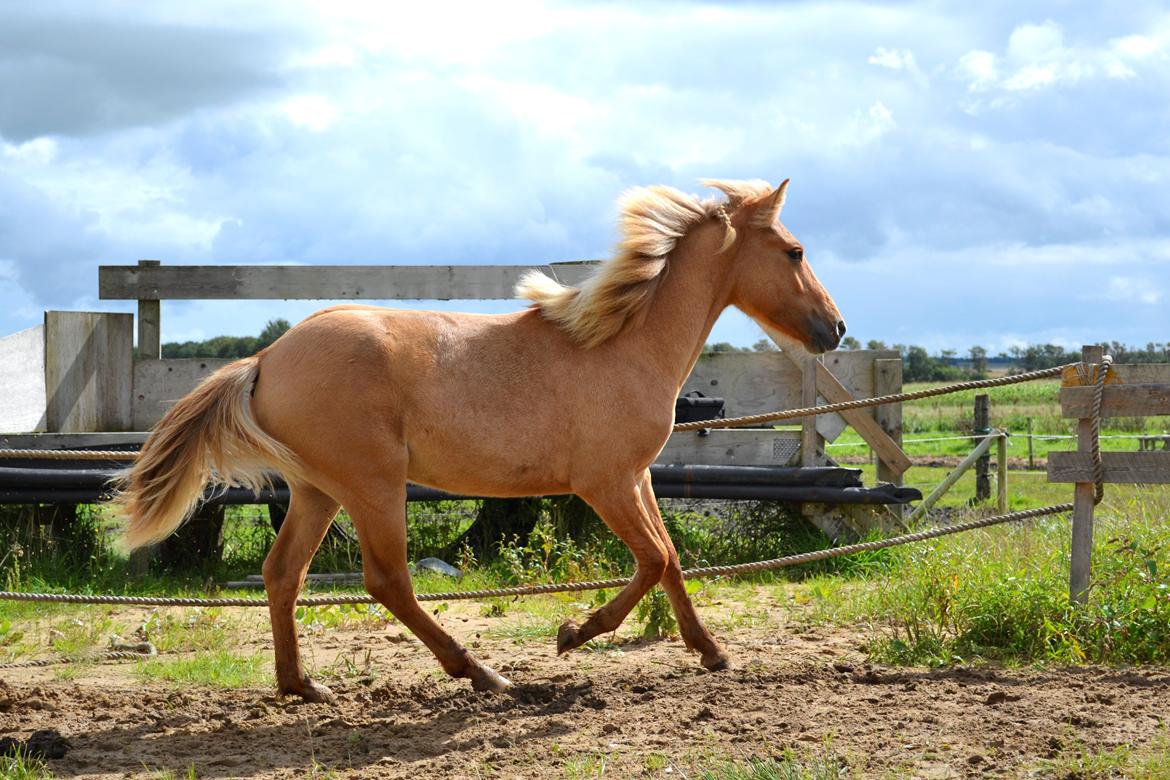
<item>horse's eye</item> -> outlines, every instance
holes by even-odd
[[[803,258],[803,248],[798,247],[789,251],[788,255],[792,261],[796,262],[800,262]]]

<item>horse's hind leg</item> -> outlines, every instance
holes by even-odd
[[[648,470],[643,475],[640,485],[640,496],[644,507],[654,523],[656,531],[667,551],[668,560],[661,584],[669,599],[679,624],[680,632],[687,647],[700,653],[702,665],[713,672],[729,668],[730,660],[702,623],[697,614],[686,590],[678,555],[662,520],[652,486],[650,474]]]
[[[600,492],[579,493],[597,512],[614,533],[626,543],[635,557],[637,568],[631,582],[613,599],[595,612],[579,627],[570,621],[561,626],[557,638],[557,654],[576,648],[598,635],[616,630],[634,606],[663,577],[668,561],[668,554],[640,497],[638,485],[632,481]]]
[[[277,680],[280,693],[297,695],[310,702],[330,701],[333,696],[328,689],[312,681],[305,672],[301,662],[294,618],[295,604],[311,560],[338,509],[338,503],[315,487],[302,483],[291,484],[291,501],[288,513],[262,568],[268,598],[274,643]]]
[[[390,483],[383,479],[364,484],[361,495],[345,501],[361,545],[366,589],[376,598],[432,651],[446,672],[453,677],[469,678],[475,690],[499,690],[510,686],[509,682],[490,668],[482,664],[448,634],[416,600],[407,564],[405,505],[406,498],[405,473],[400,480]]]

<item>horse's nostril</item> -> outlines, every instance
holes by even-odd
[[[836,324],[836,331],[838,338],[843,337],[846,332],[846,325],[844,321],[838,321]]]

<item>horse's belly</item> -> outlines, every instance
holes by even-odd
[[[515,435],[493,435],[488,432],[458,436],[436,431],[430,434],[408,437],[407,444],[409,454],[408,479],[415,483],[439,488],[456,494],[501,497],[557,494],[571,492],[567,452],[558,452],[546,442]]]

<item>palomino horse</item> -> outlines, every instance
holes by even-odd
[[[700,621],[685,590],[679,560],[659,513],[648,469],[671,434],[674,402],[720,312],[732,304],[751,316],[774,339],[818,353],[835,348],[846,329],[837,308],[803,257],[802,245],[778,221],[788,181],[774,190],[764,182],[711,181],[728,199],[702,201],[665,186],[632,190],[622,199],[621,246],[579,289],[563,286],[535,271],[524,278],[516,292],[534,303],[525,311],[500,315],[457,314],[345,305],[316,312],[257,355],[222,368],[173,406],[159,422],[129,472],[119,501],[130,518],[124,544],[130,550],[170,535],[192,510],[208,482],[259,486],[266,470],[280,470],[292,490],[289,513],[262,568],[270,606],[279,690],[312,701],[329,700],[330,691],[307,677],[300,659],[293,607],[313,555],[341,505],[350,513],[361,547],[366,589],[430,648],[449,675],[469,678],[475,690],[500,690],[510,683],[465,650],[417,603],[407,568],[405,502],[407,480],[460,494],[501,497],[577,493],[631,549],[638,566],[630,584],[579,626],[568,621],[558,630],[557,651],[563,653],[616,628],[651,587],[661,582],[674,609],[683,639],[709,671],[726,668],[730,660]]]

